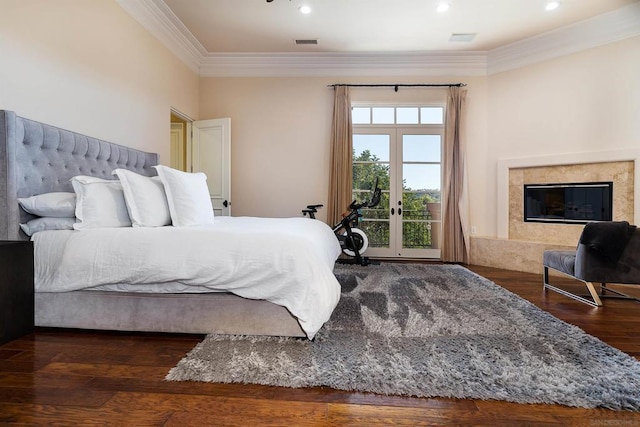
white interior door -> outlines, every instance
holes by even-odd
[[[226,118],[197,121],[192,122],[191,165],[191,172],[204,172],[207,176],[207,182],[215,215],[226,216],[231,216],[231,202],[230,198],[231,178],[230,174],[231,162],[231,118]]]

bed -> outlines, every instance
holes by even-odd
[[[113,330],[207,334],[211,333],[312,337],[329,317],[339,298],[341,288],[332,273],[333,264],[340,252],[339,245],[326,224],[303,218],[280,219],[238,218],[216,218],[213,224],[200,227],[128,227],[108,229],[40,231],[32,235],[36,273],[35,326]],[[0,240],[29,240],[19,226],[35,218],[19,206],[18,199],[55,192],[74,192],[70,178],[80,175],[112,180],[112,170],[125,170],[149,177],[156,175],[157,154],[143,152],[20,117],[11,111],[0,110],[0,203],[3,213],[0,219]],[[187,259],[178,259],[183,253],[196,260],[197,268],[183,267]],[[49,274],[51,265],[66,269],[63,274]],[[176,275],[156,274],[165,265]],[[315,242],[323,239],[327,242],[317,250]],[[255,263],[258,256],[267,256],[260,265]],[[93,252],[97,246],[104,247],[107,252]],[[280,246],[269,246],[268,242],[276,242]],[[232,264],[232,271],[222,270]]]

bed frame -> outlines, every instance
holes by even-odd
[[[262,300],[250,300],[228,293],[188,294],[158,294],[93,291],[76,291],[57,293],[35,293],[35,326],[109,330],[209,334],[210,333],[288,336],[306,336],[297,320],[284,307]],[[112,180],[112,169],[123,168],[149,176],[156,174],[152,166],[158,164],[158,154],[147,153],[20,117],[11,111],[0,110],[0,210],[0,240],[29,240],[18,225],[34,218],[19,208],[17,199],[54,191],[73,191],[69,178],[78,175],[89,175]]]

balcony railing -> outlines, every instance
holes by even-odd
[[[403,229],[402,244],[403,248],[428,249],[432,248],[434,244],[432,227],[436,212],[439,220],[439,202],[436,209],[433,214],[431,210],[417,210],[403,211]],[[389,230],[388,213],[386,210],[374,209],[362,210],[363,217],[359,226],[367,234],[370,247],[389,247]],[[384,214],[388,218],[383,218]]]

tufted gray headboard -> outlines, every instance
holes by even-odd
[[[0,240],[25,240],[29,238],[20,231],[19,223],[32,218],[18,206],[17,198],[56,191],[74,191],[69,179],[76,175],[89,175],[113,180],[112,169],[123,168],[149,176],[157,174],[151,166],[158,165],[158,155],[154,153],[147,153],[65,130],[49,125],[19,117],[12,111],[0,110]]]

